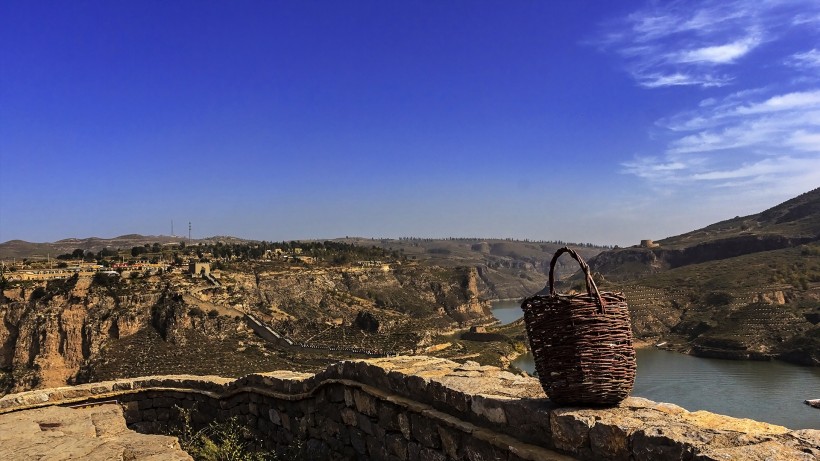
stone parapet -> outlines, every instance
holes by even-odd
[[[250,429],[271,449],[281,449],[298,441],[312,459],[443,460],[658,460],[677,459],[710,460],[817,459],[820,455],[820,430],[792,431],[780,426],[704,412],[689,412],[677,406],[631,397],[615,408],[557,408],[545,397],[537,379],[470,362],[463,364],[431,357],[395,357],[336,363],[316,375],[284,371],[249,375],[235,380],[217,377],[177,376],[146,377],[27,392],[0,397],[0,414],[47,406],[116,400],[122,405],[128,425],[141,432],[160,433],[179,416],[180,408],[191,408],[195,425],[235,417]]]

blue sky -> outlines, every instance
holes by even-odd
[[[0,240],[50,241],[70,237],[170,234],[172,219],[177,234],[185,234],[190,220],[194,237],[225,235],[270,240],[341,237],[464,236],[546,239],[625,245],[682,233],[722,219],[755,213],[820,185],[820,2],[742,0],[709,2],[387,1],[99,2],[0,2]]]

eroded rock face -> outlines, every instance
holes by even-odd
[[[0,368],[10,371],[10,377],[1,382],[0,392],[60,386],[82,380],[80,375],[91,360],[100,357],[106,342],[129,336],[155,323],[162,336],[172,340],[179,335],[179,329],[189,328],[210,329],[196,323],[209,323],[207,318],[192,319],[185,315],[189,309],[183,303],[174,301],[179,297],[156,286],[101,286],[92,284],[91,279],[74,277],[66,280],[56,280],[39,287],[36,293],[22,289],[6,290],[0,308]],[[167,322],[155,321],[158,316]]]
[[[353,329],[364,335],[355,339],[363,350],[411,350],[422,342],[425,332],[451,329],[457,326],[491,321],[488,305],[478,299],[475,269],[460,268],[414,267],[394,269],[346,267],[318,269],[299,268],[280,272],[231,272],[219,287],[197,282],[181,275],[120,280],[81,278],[51,281],[36,287],[7,289],[0,299],[0,394],[36,388],[52,387],[98,379],[95,370],[104,369],[104,377],[147,375],[143,352],[157,347],[152,338],[158,333],[169,362],[173,362],[179,350],[166,350],[191,346],[203,347],[203,337],[218,340],[223,348],[243,349],[254,335],[242,321],[242,312],[255,312],[281,333],[297,343],[319,348],[343,347]],[[352,327],[359,312],[365,312],[369,320],[362,331]],[[141,360],[123,357],[123,349],[106,349],[106,346],[132,348]],[[180,370],[165,368],[158,373],[191,371],[184,367]],[[318,338],[327,329],[336,336]]]
[[[57,406],[0,415],[0,459],[16,460],[63,459],[80,459],[94,461],[125,460],[192,460],[191,456],[182,450],[176,437],[140,434],[127,428],[122,408],[114,403],[86,408],[72,409]]]

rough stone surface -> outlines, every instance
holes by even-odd
[[[116,403],[76,409],[55,406],[0,415],[0,459],[11,460],[57,460],[80,459],[93,461],[126,460],[192,460],[190,456],[181,449],[176,438],[168,436],[140,434],[126,427],[122,409]]]
[[[166,431],[179,414],[178,407],[192,409],[192,422],[202,427],[212,421],[235,417],[271,450],[293,446],[296,440],[312,459],[378,459],[401,460],[455,459],[550,460],[654,460],[677,459],[708,460],[812,460],[820,458],[820,430],[792,431],[781,426],[698,411],[689,412],[679,406],[630,397],[614,408],[558,408],[543,394],[538,380],[470,362],[462,364],[431,357],[393,357],[336,363],[317,375],[284,371],[249,375],[234,381],[218,377],[158,376],[33,391],[0,397],[0,414],[4,418],[31,418],[43,411],[80,411],[54,407],[59,404],[116,400],[120,405],[119,418],[136,430],[152,433]],[[26,443],[30,437],[22,432],[0,428],[1,449]],[[49,444],[32,444],[30,448],[45,456],[52,452]],[[109,432],[126,441],[135,433]],[[166,447],[168,437],[152,442]],[[90,425],[96,424],[93,416],[84,416]],[[153,454],[146,452],[138,459],[150,459]]]

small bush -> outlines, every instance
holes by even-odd
[[[707,305],[716,306],[720,306],[727,305],[731,304],[734,300],[734,296],[729,293],[725,292],[710,292],[704,297],[704,301]]]
[[[219,314],[217,310],[215,309],[211,309],[207,314],[209,318],[213,319],[219,316]]]
[[[261,440],[249,439],[247,429],[241,425],[236,417],[224,422],[213,421],[207,426],[199,430],[194,430],[191,423],[191,415],[193,410],[174,407],[179,411],[181,421],[179,426],[171,430],[171,434],[178,437],[181,448],[190,454],[195,460],[202,461],[277,461],[283,459],[278,453],[261,449],[263,444]],[[297,443],[283,454],[285,459],[294,461],[303,459],[301,445]]]
[[[32,292],[30,298],[31,301],[36,301],[46,296],[47,292],[45,288],[40,286],[37,286]]]

